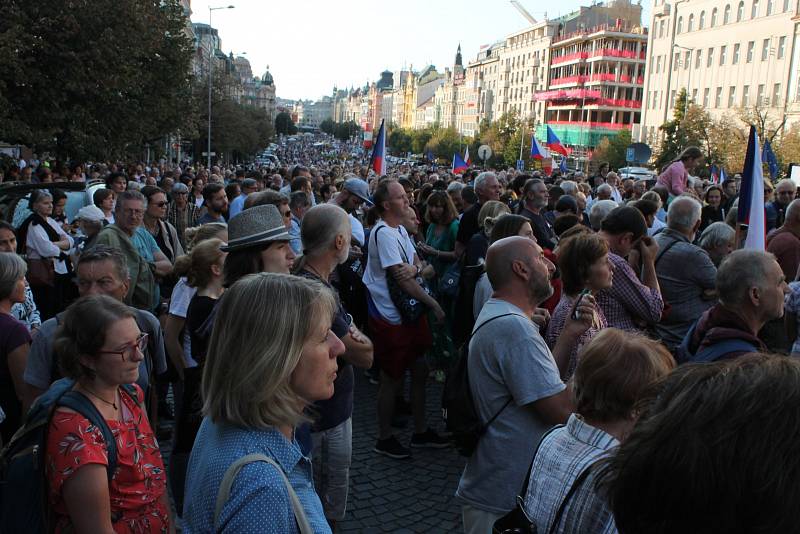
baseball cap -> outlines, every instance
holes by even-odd
[[[97,222],[103,221],[105,217],[103,212],[97,207],[93,205],[88,205],[83,207],[79,210],[77,214],[76,219],[81,220]]]
[[[345,190],[361,199],[370,206],[373,204],[369,197],[369,189],[367,184],[364,180],[357,178],[350,178],[345,181],[343,187]]]

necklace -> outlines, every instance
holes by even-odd
[[[115,402],[110,402],[104,399],[91,390],[85,386],[81,385],[81,388],[94,397],[104,403],[111,406],[116,410],[118,409],[118,408]]]

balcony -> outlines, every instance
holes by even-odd
[[[555,90],[539,92],[535,93],[533,97],[534,101],[554,101],[558,100],[565,101],[574,101],[586,99],[596,99],[601,97],[601,92],[598,90],[576,89],[572,89],[568,90]]]
[[[586,29],[580,30],[563,35],[554,37],[552,43],[553,44],[577,38],[585,38],[593,34],[604,32],[626,33],[628,34],[639,33],[642,35],[647,35],[647,29],[637,25],[619,23],[621,24],[605,24]]]
[[[546,122],[550,125],[571,126],[588,128],[592,128],[610,130],[615,130],[630,129],[631,125],[620,123],[598,122],[567,121],[555,121],[551,120]]]
[[[608,48],[602,48],[593,51],[587,55],[589,58],[606,57],[620,58],[646,61],[646,53],[643,51],[637,54],[635,51],[623,50]]]
[[[643,76],[635,78],[630,75],[624,74],[619,75],[619,80],[616,74],[612,73],[597,73],[592,75],[581,75],[550,79],[550,87],[562,85],[582,85],[586,83],[600,83],[605,82],[631,84],[643,85]]]
[[[589,56],[587,52],[575,52],[577,53],[568,54],[556,57],[551,57],[551,65],[556,65],[572,61],[579,60],[586,60]]]

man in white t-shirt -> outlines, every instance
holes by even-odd
[[[381,368],[381,379],[378,400],[379,435],[374,451],[393,458],[408,458],[411,452],[391,434],[391,421],[394,414],[395,400],[407,369],[411,369],[411,390],[414,431],[411,441],[411,447],[447,447],[449,442],[427,427],[425,417],[425,387],[428,371],[423,355],[433,342],[425,313],[415,322],[404,322],[400,312],[392,301],[387,283],[387,276],[391,276],[406,294],[426,304],[433,312],[439,322],[444,320],[444,312],[436,300],[425,292],[417,281],[421,263],[416,253],[413,241],[401,223],[409,206],[408,198],[403,187],[395,180],[383,180],[376,189],[372,198],[382,220],[371,230],[368,251],[368,258],[363,281],[369,292],[369,325],[375,347],[375,357]]]

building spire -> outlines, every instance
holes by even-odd
[[[455,59],[455,65],[459,66],[463,66],[462,61],[461,47],[459,42]]]

